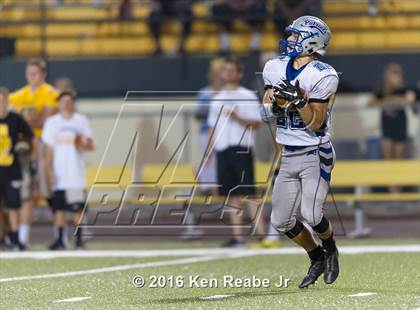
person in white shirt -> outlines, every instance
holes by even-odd
[[[232,247],[244,246],[241,228],[242,220],[240,216],[243,198],[245,196],[251,197],[255,195],[254,178],[254,162],[252,148],[254,144],[254,131],[261,123],[258,98],[254,92],[241,86],[240,82],[243,75],[243,65],[235,58],[228,58],[223,65],[222,78],[224,82],[224,88],[213,98],[210,108],[208,119],[210,143],[209,152],[215,150],[217,158],[217,177],[220,195],[227,197],[226,204],[239,211],[229,213],[234,237],[224,245]],[[248,207],[258,207],[258,203],[251,203],[251,199],[246,199]],[[263,233],[263,225],[257,225],[257,231]]]
[[[75,212],[74,224],[78,226],[85,203],[85,162],[83,152],[94,150],[94,145],[93,136],[90,124],[87,117],[77,112],[75,104],[75,94],[71,92],[65,91],[60,94],[58,98],[59,106],[59,113],[47,119],[43,129],[42,139],[46,146],[46,168],[49,184],[53,192],[52,203],[54,214],[54,223],[57,229],[56,236],[54,241],[49,248],[52,250],[64,249],[66,248],[64,232],[66,212]],[[75,242],[76,248],[82,248],[81,229],[79,226],[76,232],[76,238]]]

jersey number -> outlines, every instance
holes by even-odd
[[[305,124],[303,120],[301,118],[298,112],[294,111],[293,112],[289,112],[287,116],[278,117],[277,120],[276,125],[279,129],[280,128],[286,129],[289,128],[293,130],[298,130],[305,129]]]
[[[7,125],[5,124],[1,124],[0,127],[0,166],[8,166],[12,165],[14,158],[12,153],[11,155],[12,141],[9,135],[9,129]]]

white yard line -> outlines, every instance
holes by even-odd
[[[211,296],[207,296],[199,297],[199,299],[204,300],[212,300],[223,299],[235,296],[233,295],[213,295]]]
[[[104,273],[137,269],[142,269],[150,267],[154,267],[189,264],[208,261],[226,258],[230,258],[241,257],[238,253],[237,255],[224,256],[220,255],[218,256],[214,255],[212,256],[192,257],[172,260],[166,261],[150,262],[134,264],[119,265],[110,267],[98,268],[94,269],[84,270],[65,272],[45,274],[37,275],[23,276],[7,278],[0,278],[0,283],[32,280],[41,279],[58,278],[62,277],[79,276],[101,273]]]
[[[378,294],[376,293],[366,292],[362,292],[360,293],[359,293],[348,295],[348,297],[359,297],[372,296]]]
[[[91,296],[88,296],[84,297],[76,297],[64,299],[59,300],[55,300],[54,303],[62,303],[73,302],[77,302],[90,299],[92,298]]]
[[[0,252],[0,259],[43,259],[66,258],[87,258],[110,257],[145,257],[192,256],[225,255],[253,256],[255,255],[275,255],[298,254],[304,253],[303,249],[296,247],[285,247],[277,249],[251,249],[243,248],[239,249],[217,248],[202,248],[180,249],[139,250],[106,250],[62,251],[38,251],[16,252]],[[380,245],[358,246],[343,246],[339,247],[340,253],[352,255],[370,253],[420,253],[420,244],[412,244],[410,245]]]

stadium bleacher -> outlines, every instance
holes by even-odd
[[[58,5],[53,1],[46,1],[45,12],[39,1],[24,1],[31,4],[23,5],[7,0],[0,10],[0,37],[16,38],[16,55],[25,57],[41,55],[45,40],[46,54],[51,57],[68,56],[76,57],[87,56],[123,56],[146,55],[153,53],[155,46],[146,20],[151,8],[148,2],[134,2],[133,19],[129,21],[118,21],[118,1],[101,1],[101,5],[92,5],[90,1],[64,1],[64,5]],[[420,2],[415,0],[387,1],[380,1],[378,5],[378,15],[368,16],[368,2],[338,1],[324,1],[323,9],[325,17],[334,34],[331,46],[331,52],[358,52],[384,49],[393,50],[418,50],[420,46],[420,37],[418,33],[420,26]],[[188,53],[198,53],[213,54],[219,50],[218,26],[210,20],[210,11],[207,3],[199,2],[193,5],[194,21],[191,34],[187,40],[186,49]],[[232,53],[244,53],[248,52],[251,29],[244,22],[236,21],[232,38]],[[164,33],[162,37],[162,48],[165,53],[170,53],[178,48],[180,25],[174,21],[165,22]],[[262,50],[276,50],[279,35],[271,21],[267,21],[262,34]],[[46,23],[42,20],[45,14]],[[399,40],[393,40],[396,35]]]

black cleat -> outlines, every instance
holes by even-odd
[[[8,246],[8,250],[13,251],[26,251],[27,249],[27,247],[18,241],[19,242],[14,242],[13,244],[13,242]]]
[[[326,258],[325,261],[324,282],[327,284],[332,284],[337,278],[339,274],[339,269],[338,254],[339,256],[338,250],[333,251],[335,252],[326,252],[325,255]]]
[[[66,248],[65,244],[63,242],[59,240],[55,240],[48,248],[50,250],[65,250]]]
[[[315,283],[319,276],[324,272],[325,266],[325,260],[324,256],[318,260],[316,260],[312,261],[307,274],[304,278],[299,286],[300,289],[305,288],[314,283]]]

